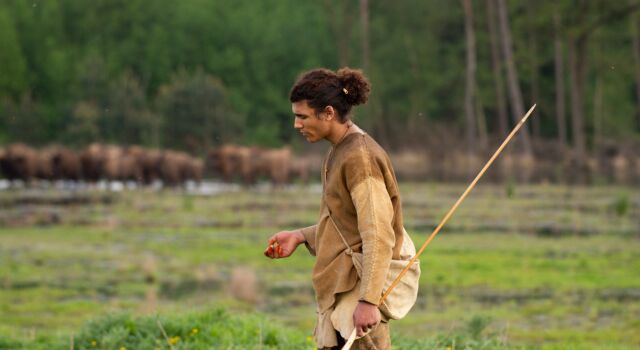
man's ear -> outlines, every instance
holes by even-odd
[[[331,106],[326,106],[323,111],[323,113],[326,117],[325,116],[325,120],[329,121],[336,118],[336,113],[335,109]]]

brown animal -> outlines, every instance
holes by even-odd
[[[104,145],[96,143],[92,143],[81,153],[80,157],[83,177],[86,181],[91,182],[95,182],[101,179],[103,175],[104,159]]]
[[[256,159],[259,159],[259,155],[260,151],[256,148],[252,147],[247,147],[227,144],[218,148],[209,150],[207,157],[207,169],[211,169],[214,176],[220,176],[225,182],[231,182],[235,177],[240,177],[245,184],[250,184],[255,181],[257,174],[257,168]]]
[[[22,143],[16,143],[8,146],[5,151],[2,169],[5,175],[10,181],[17,180],[22,180],[28,183],[36,177],[38,169],[38,152],[32,148]]]
[[[102,174],[104,178],[110,181],[121,180],[123,172],[121,169],[122,164],[121,163],[124,152],[120,146],[114,145],[105,145],[103,149],[103,161]]]
[[[259,172],[259,167],[261,155],[260,149],[253,147],[240,147],[235,157],[235,163],[237,164],[238,172],[244,184],[248,185],[255,183]]]
[[[49,146],[37,151],[37,165],[36,176],[38,179],[51,181],[54,177],[52,162],[55,150],[55,146]]]
[[[205,157],[205,170],[210,176],[215,177],[219,177],[224,179],[224,176],[222,168],[222,157],[220,152],[220,148],[215,148],[211,147],[213,148],[209,148]]]
[[[160,169],[162,158],[162,152],[154,149],[145,149],[139,146],[132,146],[128,148],[127,153],[132,155],[140,166],[141,169],[142,183],[147,185],[152,183],[155,181],[160,179]]]
[[[161,165],[161,177],[165,186],[174,186],[183,185],[186,180],[199,176],[193,168],[192,159],[187,153],[170,150],[166,150],[163,154]],[[201,179],[201,168],[199,175]]]
[[[634,156],[632,159],[633,166],[632,167],[632,183],[638,185],[636,184],[640,184],[640,157]]]
[[[79,180],[81,177],[81,169],[82,167],[80,157],[77,153],[69,149],[59,145],[51,145],[41,149],[38,153],[38,164],[37,177],[41,179],[52,181],[57,180]]]
[[[274,185],[280,186],[285,184],[288,182],[291,165],[291,159],[292,157],[291,150],[288,146],[283,148],[262,150],[259,154],[257,159],[258,167],[258,171],[261,175],[265,175]]]
[[[180,183],[180,168],[181,156],[177,152],[169,150],[163,151],[160,167],[160,175],[164,186],[174,186]]]
[[[142,164],[139,163],[136,155],[131,153],[127,151],[122,151],[119,156],[118,161],[118,179],[122,181],[134,181],[142,185],[143,179],[143,171]]]
[[[124,177],[128,176],[131,172],[124,168],[130,164],[131,160],[127,160],[123,164],[123,159],[124,151],[120,146],[107,144],[107,145],[95,143],[88,146],[81,155],[81,159],[83,174],[86,181],[93,182],[103,179],[110,181],[122,180]]]
[[[199,185],[202,181],[203,174],[204,168],[204,163],[202,159],[190,157],[189,162],[187,169],[186,180],[190,180],[194,181]]]
[[[238,154],[240,146],[227,144],[214,149],[209,150],[207,157],[207,166],[212,172],[214,176],[219,176],[224,180],[222,181],[230,182],[239,171]]]
[[[6,176],[5,173],[5,167],[7,166],[6,159],[6,151],[4,148],[0,147],[0,178]]]
[[[290,165],[290,178],[294,179],[298,179],[304,184],[308,184],[309,179],[311,170],[311,163],[309,159],[302,157],[292,157]]]
[[[160,169],[162,158],[162,153],[160,150],[152,149],[146,152],[144,156],[142,161],[143,167],[143,175],[145,183],[149,184],[161,178]]]
[[[60,146],[55,149],[52,159],[52,167],[55,180],[56,179],[72,180],[77,181],[81,179],[82,175],[82,166],[79,154],[65,147]]]

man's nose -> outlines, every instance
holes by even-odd
[[[300,118],[296,117],[294,120],[294,128],[297,129],[301,129],[302,127],[302,122]]]

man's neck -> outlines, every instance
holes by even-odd
[[[345,123],[338,123],[331,134],[327,136],[327,140],[334,146],[341,142],[346,136],[352,132],[354,128],[352,126],[353,124],[350,120]]]

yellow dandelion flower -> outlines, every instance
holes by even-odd
[[[126,347],[123,346],[119,349],[122,350],[127,350]]]
[[[95,340],[92,340],[90,344],[91,344],[92,347],[96,347],[97,343]]]
[[[194,335],[198,334],[199,330],[197,328],[193,328],[191,331],[191,334]]]
[[[172,337],[169,339],[169,343],[172,345],[173,345],[177,344],[180,340],[180,336],[174,336],[176,337]]]
[[[309,343],[313,342],[313,337],[311,336],[307,336],[306,338],[306,342]]]
[[[447,347],[447,350],[452,350],[452,347]]]

